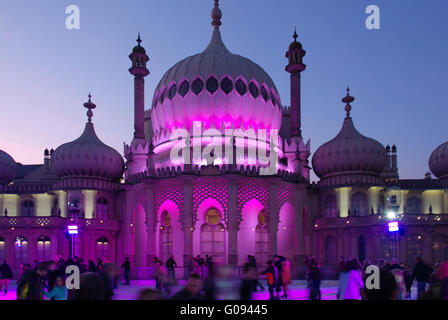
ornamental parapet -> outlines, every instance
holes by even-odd
[[[425,214],[404,214],[397,215],[396,219],[392,220],[382,215],[373,215],[361,217],[330,218],[320,218],[316,220],[314,226],[316,230],[339,228],[360,227],[385,226],[392,221],[398,221],[398,222],[408,226],[436,226],[440,225],[444,226],[448,226],[448,214]]]

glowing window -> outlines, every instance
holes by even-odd
[[[221,215],[219,211],[215,208],[210,208],[206,213],[206,222],[211,225],[217,225],[221,220]]]

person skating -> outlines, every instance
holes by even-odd
[[[4,286],[4,292],[6,296],[8,290],[8,286],[9,280],[11,280],[13,278],[13,274],[11,269],[7,262],[7,260],[4,260],[2,264],[0,266],[0,293],[2,289]]]

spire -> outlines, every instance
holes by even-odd
[[[212,27],[213,25],[215,29],[220,29],[218,28],[222,25],[221,20],[222,16],[222,12],[219,7],[219,0],[215,0],[214,7],[211,13],[212,21]]]
[[[138,37],[136,41],[137,41],[138,45],[138,46],[142,46],[140,45],[142,41],[141,39],[140,32],[139,30],[138,35]]]
[[[298,35],[296,30],[296,26],[294,29],[293,39],[294,37],[294,42],[297,42]]]
[[[88,109],[87,114],[88,119],[88,123],[91,123],[92,121],[93,114],[92,109],[96,108],[96,105],[91,102],[91,97],[92,97],[90,93],[89,92],[88,98],[89,98],[88,102],[84,103],[84,107]]]
[[[350,89],[351,88],[347,87],[347,94],[341,101],[346,104],[345,108],[346,114],[346,119],[352,118],[351,117],[350,113],[352,108],[350,104],[351,103],[356,99],[350,95]]]

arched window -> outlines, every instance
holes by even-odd
[[[2,261],[6,259],[6,242],[4,238],[0,236],[0,261],[2,262],[4,262]]]
[[[422,256],[423,250],[423,238],[421,235],[417,235],[413,234],[415,235],[408,235],[407,238],[407,263],[412,266],[415,262],[415,258],[421,256]]]
[[[101,197],[97,199],[96,208],[96,215],[98,219],[108,219],[109,217],[109,208],[107,199],[103,197]]]
[[[105,258],[108,260],[110,260],[110,256],[109,258],[110,253],[109,251],[110,247],[109,242],[107,238],[100,238],[97,240],[96,247],[96,253],[97,257],[101,258]]]
[[[326,218],[330,218],[337,217],[337,203],[336,196],[332,194],[330,194],[325,197],[325,216]]]
[[[360,192],[359,192],[352,195],[352,205],[351,212],[353,216],[366,216],[368,215],[367,204],[367,198],[365,194]]]
[[[260,265],[264,265],[267,263],[269,254],[269,248],[268,231],[266,223],[265,213],[263,209],[258,215],[258,223],[255,229],[255,256]]]
[[[51,260],[51,241],[49,237],[45,236],[42,236],[37,239],[37,260],[41,262],[47,261]]]
[[[28,241],[25,237],[21,236],[17,236],[15,240],[15,263],[16,265],[20,265],[22,263],[29,263],[28,259],[28,255],[29,245]]]
[[[225,263],[225,230],[224,226],[221,222],[221,214],[216,208],[212,208],[207,210],[205,219],[206,223],[203,224],[201,228],[201,255],[205,256],[206,254],[213,257],[215,262],[220,263]]]
[[[361,262],[362,262],[366,259],[365,244],[365,237],[362,235],[361,234],[358,238],[358,257]]]
[[[409,197],[406,202],[406,212],[404,213],[411,214],[418,214],[422,213],[421,204],[421,199],[417,197],[413,196],[415,197]]]
[[[325,243],[325,261],[327,265],[336,265],[337,263],[337,243],[336,239],[332,236],[330,236],[326,238]]]
[[[160,256],[163,262],[167,261],[169,257],[173,254],[173,234],[171,224],[171,219],[169,214],[167,211],[163,211],[160,217],[160,241],[159,239],[160,247]]]
[[[31,200],[26,200],[22,202],[22,216],[29,217],[34,216],[34,202]]]
[[[432,243],[433,257],[433,262],[437,262],[446,261],[448,258],[448,243],[447,238],[446,236],[442,234],[437,234],[439,235],[434,236]]]
[[[81,203],[82,199],[82,195],[80,191],[71,191],[69,192],[68,203],[68,207],[69,217],[79,217],[81,213],[81,207],[82,209]]]

